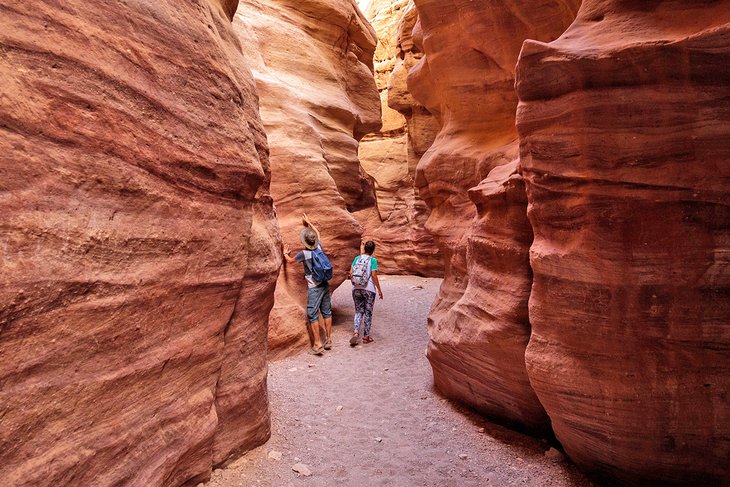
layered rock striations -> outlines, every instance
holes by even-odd
[[[267,320],[280,261],[278,232],[268,188],[267,144],[258,113],[254,83],[229,24],[235,2],[203,1],[189,4],[167,1],[104,4],[69,0],[59,7],[58,2],[9,0],[0,7],[0,78],[4,87],[0,100],[0,475],[5,485],[171,485],[202,480],[230,454],[263,442],[269,435],[265,353]]]
[[[554,39],[572,22],[578,7],[578,1],[516,2],[473,1],[456,4],[425,0],[416,0],[418,19],[413,28],[412,40],[426,54],[408,73],[408,89],[440,121],[440,131],[417,167],[417,188],[432,209],[426,227],[434,234],[447,261],[445,278],[429,318],[430,341],[428,352],[436,385],[445,395],[463,402],[496,419],[538,432],[549,429],[549,420],[530,385],[523,357],[530,333],[527,308],[531,285],[528,251],[533,237],[526,216],[526,200],[522,178],[517,172],[518,138],[514,124],[518,98],[514,90],[515,66],[523,39]]]
[[[364,170],[373,182],[376,199],[375,207],[359,211],[356,216],[364,226],[363,239],[373,239],[377,245],[377,256],[381,272],[392,274],[413,274],[437,277],[443,274],[443,262],[433,238],[425,229],[429,209],[415,190],[415,170],[417,162],[433,140],[437,129],[434,117],[410,96],[405,83],[408,64],[414,64],[420,54],[410,40],[411,31],[416,17],[416,11],[412,0],[377,0],[369,3],[364,12],[377,32],[378,40],[374,58],[375,78],[381,101],[383,125],[380,131],[366,136],[359,145],[359,157]]]
[[[627,2],[612,0],[585,0],[575,23],[556,42],[526,42],[518,66],[518,90],[521,102],[517,121],[522,139],[522,169],[527,185],[531,222],[536,236],[530,252],[534,278],[529,314],[533,330],[526,356],[531,383],[551,418],[554,431],[571,458],[582,467],[614,482],[636,485],[726,485],[730,479],[730,405],[728,398],[730,351],[730,193],[730,98],[730,10],[726,2]]]
[[[378,130],[381,123],[379,100],[372,72],[372,59],[376,41],[375,34],[352,0],[253,0],[240,2],[233,26],[251,63],[260,97],[261,115],[269,141],[272,173],[271,188],[284,241],[294,251],[302,248],[299,238],[302,213],[306,212],[321,231],[324,249],[334,264],[335,274],[331,284],[333,288],[345,279],[351,260],[358,252],[362,228],[351,212],[373,205],[372,186],[361,170],[357,154],[358,140],[368,133]],[[286,351],[307,339],[305,310],[306,288],[301,264],[283,267],[277,286],[275,307],[272,313],[269,338],[271,349]]]

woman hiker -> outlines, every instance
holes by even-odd
[[[364,253],[354,259],[351,266],[349,275],[353,285],[352,293],[355,306],[354,332],[349,342],[351,346],[357,345],[360,338],[359,334],[361,325],[364,319],[363,342],[368,343],[373,342],[370,333],[372,322],[372,313],[375,300],[376,288],[380,299],[384,298],[379,282],[377,272],[377,261],[373,255],[375,247],[374,241],[367,241],[364,245]]]

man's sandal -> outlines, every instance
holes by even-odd
[[[320,347],[311,347],[309,351],[310,354],[315,355],[322,355],[324,351],[324,349],[321,345]]]
[[[324,350],[330,350],[332,347],[332,343],[331,339],[327,339],[324,344],[323,346]]]
[[[352,346],[354,346],[358,344],[359,340],[359,334],[352,334],[354,335],[350,338],[349,343]]]

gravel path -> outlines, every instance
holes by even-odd
[[[342,487],[387,486],[589,486],[593,485],[568,462],[545,454],[550,448],[547,443],[486,422],[478,416],[441,398],[433,389],[430,367],[424,353],[427,344],[426,317],[440,283],[439,279],[381,276],[385,299],[376,301],[372,334],[375,342],[351,348],[348,344],[352,323],[352,301],[348,282],[332,294],[335,309],[334,348],[321,357],[302,354],[269,364],[269,385],[272,414],[272,436],[268,443],[248,453],[224,469],[216,470],[207,487],[290,486]],[[300,475],[291,469],[296,464],[304,464],[311,472],[311,476]]]

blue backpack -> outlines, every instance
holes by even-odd
[[[323,282],[328,281],[332,278],[333,272],[332,264],[331,263],[321,247],[318,247],[311,252],[312,266],[312,279],[318,282]]]

